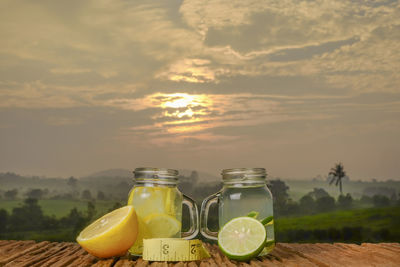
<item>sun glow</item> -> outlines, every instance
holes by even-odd
[[[172,94],[165,94],[161,95],[166,99],[161,103],[161,108],[182,108],[200,106],[207,106],[207,105],[209,101],[205,95],[192,95],[184,93],[176,93]]]
[[[169,119],[161,123],[166,127],[168,132],[173,133],[179,133],[201,131],[204,127],[200,123],[206,120],[210,112],[210,108],[212,105],[211,99],[205,95],[199,95],[183,93],[175,93],[173,94],[157,94],[156,99],[160,101],[159,106],[164,109],[163,113],[158,118],[162,120],[165,119]]]

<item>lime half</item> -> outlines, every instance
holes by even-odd
[[[218,244],[222,252],[230,259],[241,261],[247,261],[256,256],[262,251],[265,245],[266,237],[266,231],[264,225],[259,221],[251,217],[237,217],[225,224],[220,231],[218,235]]]

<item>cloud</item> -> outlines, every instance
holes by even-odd
[[[4,106],[48,106],[99,105],[99,98],[111,95],[125,99],[130,87],[141,96],[165,90],[174,92],[185,89],[199,93],[209,90],[207,85],[214,84],[213,93],[229,92],[229,81],[236,78],[249,81],[249,86],[241,89],[254,93],[260,93],[251,86],[258,79],[296,77],[317,82],[319,90],[342,88],[348,94],[379,91],[398,92],[399,75],[394,70],[399,68],[399,47],[400,3],[393,1],[358,2],[344,1],[245,1],[222,1],[190,1],[166,3],[162,2],[90,1],[84,3],[77,1],[68,4],[4,1],[1,13],[3,22],[0,26],[0,33],[4,41],[0,45],[0,53],[5,56],[0,63],[1,82],[19,84],[17,92],[11,92],[5,87],[1,88],[0,96]]]
[[[400,5],[398,1],[262,1],[155,1],[70,1],[66,3],[50,1],[4,1],[0,3],[0,33],[3,41],[0,45],[0,108],[49,109],[74,109],[82,107],[117,110],[133,118],[121,127],[116,138],[123,137],[136,143],[145,142],[167,146],[172,143],[195,144],[232,142],[268,131],[269,126],[285,123],[323,121],[327,124],[332,121],[352,114],[367,113],[377,119],[398,112],[400,53]],[[68,125],[84,124],[87,118],[73,119],[67,115],[48,119],[47,124]],[[251,133],[245,129],[260,129]],[[294,133],[290,138],[297,139]]]
[[[185,1],[180,10],[188,24],[204,36],[205,57],[213,59],[210,69],[219,70],[211,82],[221,80],[223,76],[261,76],[265,75],[318,77],[324,87],[345,87],[350,91],[360,92],[383,91],[392,92],[398,90],[398,74],[392,70],[400,67],[398,56],[399,47],[400,4],[396,1],[360,2],[322,1],[252,1],[245,4],[234,1],[214,1],[212,5],[204,1]]]
[[[215,71],[210,69],[207,65],[211,64],[209,60],[201,59],[183,59],[183,60],[176,62],[169,66],[167,70],[158,74],[155,78],[162,78],[167,79],[173,81],[183,81],[191,83],[199,83],[210,82],[215,81],[215,75],[216,75]]]
[[[224,94],[193,95],[182,93],[169,94],[157,93],[138,99],[121,99],[108,102],[112,107],[137,111],[151,109],[155,112],[149,118],[148,123],[137,126],[133,126],[122,130],[124,136],[140,136],[147,137],[149,142],[161,145],[170,144],[170,142],[184,142],[188,139],[207,141],[224,140],[229,141],[240,137],[233,132],[225,131],[224,135],[216,134],[216,129],[235,127],[247,127],[294,120],[315,120],[330,119],[332,115],[323,111],[315,112],[314,108],[306,108],[313,99],[318,99],[318,96],[310,96],[297,99],[284,96],[257,95],[245,93],[228,95]],[[297,105],[305,108],[303,113],[295,110]]]

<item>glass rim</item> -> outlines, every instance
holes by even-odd
[[[224,183],[228,183],[233,182],[231,183],[240,182],[253,182],[251,181],[258,182],[265,181],[267,176],[267,173],[265,168],[231,168],[229,169],[224,169],[221,173]]]
[[[163,183],[169,182],[167,183],[177,183],[178,181],[178,177],[179,173],[178,170],[171,169],[165,168],[143,167],[139,167],[141,168],[135,168],[134,172],[133,170],[134,176],[134,180],[137,181],[160,182]]]

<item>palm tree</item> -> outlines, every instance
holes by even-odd
[[[330,169],[332,170],[329,172],[329,176],[331,179],[329,183],[329,185],[330,185],[335,182],[336,182],[335,185],[337,186],[339,185],[341,195],[343,194],[342,189],[342,180],[345,176],[346,178],[346,172],[345,174],[344,168],[342,163],[337,163],[339,164],[335,164],[335,167]]]

